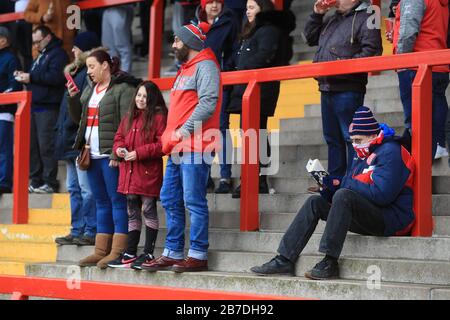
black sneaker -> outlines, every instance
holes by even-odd
[[[156,258],[151,254],[144,254],[146,253],[142,254],[132,263],[131,264],[131,268],[137,270],[142,270],[142,264],[144,263],[148,263]]]
[[[272,259],[268,262],[260,266],[256,266],[251,268],[250,270],[255,273],[259,275],[282,275],[295,276],[295,264],[286,258],[279,255]]]
[[[233,191],[232,195],[232,199],[233,198],[237,199],[240,198],[241,194],[241,187],[240,185]]]
[[[34,193],[43,194],[50,194],[55,193],[55,191],[52,187],[47,184],[44,184],[38,188],[34,189]]]
[[[71,245],[75,244],[74,242],[79,240],[79,238],[77,237],[75,237],[70,234],[63,237],[59,237],[55,239],[55,242],[60,245]]]
[[[78,246],[91,246],[95,245],[95,237],[91,237],[84,235],[80,238],[76,238],[78,239],[74,240],[74,244],[75,244]]]
[[[211,177],[208,177],[207,190],[209,192],[213,192],[215,187],[214,181],[213,181]]]
[[[264,175],[260,176],[259,177],[259,194],[267,194],[269,193],[269,189],[267,181],[267,177]]]
[[[129,268],[131,265],[137,258],[135,255],[131,255],[125,252],[126,253],[123,253],[116,259],[108,263],[108,267],[115,268]]]
[[[3,194],[7,193],[11,193],[11,189],[6,187],[0,187],[0,195]]]
[[[226,179],[221,179],[218,187],[214,192],[217,194],[225,194],[230,193],[231,189],[231,183]]]
[[[305,277],[315,280],[320,280],[335,279],[339,278],[339,268],[338,264],[337,259],[330,257],[326,256],[323,260],[316,264],[313,269],[305,273]]]

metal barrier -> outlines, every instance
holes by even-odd
[[[223,85],[248,84],[243,98],[242,113],[242,128],[245,132],[249,130],[259,130],[259,86],[263,82],[300,79],[356,73],[382,71],[411,68],[419,68],[413,84],[412,121],[412,155],[415,160],[416,166],[414,189],[414,210],[416,217],[416,221],[412,234],[416,236],[431,236],[433,227],[432,218],[431,159],[431,114],[430,109],[432,92],[431,81],[431,66],[450,64],[450,49],[389,56],[384,56],[291,66],[223,73]],[[241,174],[241,188],[240,227],[241,231],[259,231],[258,186],[259,164],[250,164],[245,160],[250,158],[248,143],[243,143]],[[152,79],[157,83],[161,90],[169,90],[174,79]]]
[[[21,91],[23,92],[17,92],[2,94],[0,94],[0,111],[3,104],[13,104],[18,103],[18,108],[15,115],[14,136],[14,161],[13,165],[14,169],[13,176],[13,224],[24,224],[28,223],[28,180],[29,170],[30,148],[30,140],[31,92]]]
[[[308,299],[297,297],[290,297],[271,295],[265,295],[246,293],[196,289],[155,286],[136,285],[130,284],[87,281],[81,281],[76,284],[71,280],[34,277],[10,276],[0,276],[0,293],[7,294],[12,294],[12,300],[28,300],[29,297],[41,297],[63,299],[90,300],[284,300],[288,299],[295,300],[306,300]]]

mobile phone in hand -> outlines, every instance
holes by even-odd
[[[69,83],[70,83],[72,87],[73,87],[76,92],[79,92],[80,91],[78,87],[77,87],[73,78],[69,73],[65,73],[65,76],[68,82]]]

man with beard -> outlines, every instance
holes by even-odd
[[[204,271],[208,269],[207,263],[208,239],[208,223],[209,215],[206,194],[211,162],[204,159],[208,157],[212,160],[210,147],[211,139],[206,136],[206,131],[216,130],[220,141],[219,121],[222,92],[220,69],[214,54],[210,48],[204,49],[204,43],[209,25],[201,22],[198,26],[193,24],[186,25],[176,30],[175,37],[172,47],[178,60],[183,62],[171,90],[170,103],[166,130],[162,136],[162,149],[164,153],[169,155],[160,196],[161,202],[166,212],[167,222],[167,233],[164,250],[162,256],[148,263],[143,263],[142,268],[149,271],[170,270],[177,272],[194,271]],[[190,217],[190,247],[186,260],[184,255],[185,208],[189,209]]]

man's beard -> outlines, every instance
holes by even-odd
[[[176,59],[181,62],[187,62],[188,57],[189,53],[189,49],[184,45],[181,49],[174,49]]]

